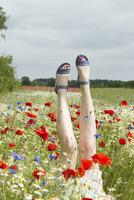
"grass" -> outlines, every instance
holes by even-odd
[[[118,105],[119,100],[124,99],[126,99],[130,104],[134,103],[134,89],[127,88],[123,89],[125,88],[94,88],[92,89],[91,90],[92,94],[94,99],[97,99],[102,102],[109,104]]]
[[[63,177],[59,178],[59,170],[63,170],[57,160],[48,158],[56,152],[60,153],[60,143],[56,131],[56,122],[54,122],[46,115],[51,112],[56,114],[57,108],[56,102],[58,97],[53,92],[31,91],[19,91],[1,97],[0,110],[0,160],[2,160],[6,163],[7,167],[0,170],[0,199],[3,200],[39,199],[37,200],[46,199],[52,200],[61,199],[67,199],[78,200],[82,198],[79,190],[78,192],[76,186],[77,180],[72,180],[71,187],[67,184]],[[103,152],[111,158],[112,162],[111,167],[100,167],[103,173],[104,187],[105,191],[111,194],[118,200],[134,200],[134,195],[133,191],[134,185],[134,162],[133,155],[134,157],[133,138],[127,137],[128,132],[134,133],[134,89],[95,88],[91,90],[95,108],[96,119],[99,121],[100,125],[96,131],[102,136],[97,139],[97,152]],[[41,126],[45,126],[47,129],[50,136],[49,140],[43,142],[41,138],[35,134],[34,130]],[[29,108],[25,106],[25,102],[30,102],[33,104],[31,112],[36,114],[38,117],[34,119],[35,123],[28,126],[29,117],[24,114]],[[77,125],[79,116],[76,115],[77,108],[69,108],[72,116],[78,118],[73,123],[74,132],[77,139],[79,139],[79,130],[76,125]],[[68,93],[68,104],[79,104],[80,100],[80,93]],[[37,180],[31,173],[36,169],[42,169],[46,171],[46,175]],[[47,151],[47,147],[51,140],[51,138],[58,147],[54,152]],[[17,155],[22,156],[22,160],[15,160],[12,155],[14,151]],[[126,100],[128,102],[128,106],[123,107],[119,105],[122,100]],[[113,115],[104,114],[104,110],[109,109],[114,111]],[[43,103],[48,101],[52,102],[52,107],[45,107]],[[119,144],[119,138],[124,138],[127,143],[123,145]],[[69,187],[75,188],[68,198],[67,193]],[[17,129],[25,131],[22,135],[16,135],[16,131]],[[18,168],[14,171],[10,171],[11,165],[15,165]],[[15,148],[9,148],[9,143],[15,143]],[[35,157],[39,157],[40,162],[35,162]],[[99,145],[102,141],[106,144],[102,147]],[[8,128],[7,132],[3,133],[2,132],[7,126]],[[39,108],[39,111],[35,111],[35,108]]]

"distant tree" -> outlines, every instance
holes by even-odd
[[[13,66],[12,65],[12,56],[1,56],[0,59],[0,92],[12,91],[15,87],[16,86],[15,71]]]
[[[35,79],[32,81],[32,85],[35,86],[45,86],[47,83],[48,79],[45,79],[41,78],[39,79]]]
[[[9,91],[13,91],[13,90],[16,86],[17,84],[18,86],[18,82],[15,78],[15,71],[13,66],[12,65],[12,56],[8,55],[9,56],[0,56],[0,93],[6,92]],[[5,38],[5,36],[2,31],[7,29],[6,23],[8,18],[2,7],[0,7],[0,36],[4,38]]]
[[[91,86],[93,88],[128,88],[126,87],[130,88],[134,88],[134,83],[133,79],[132,81],[126,81],[114,80],[100,79],[96,79],[94,80],[90,80]],[[32,81],[27,77],[22,77],[25,79],[23,80],[22,81],[22,85],[26,85],[41,86],[45,86],[54,87],[55,83],[55,78],[42,78],[36,79]],[[77,80],[73,80],[69,81],[69,87],[79,88],[77,87],[79,87],[78,82]]]
[[[2,30],[6,30],[7,28],[6,24],[8,17],[7,17],[5,12],[4,12],[2,7],[0,7],[0,33]],[[5,36],[2,32],[0,35],[4,38],[5,38]]]
[[[69,87],[78,87],[78,84],[76,80],[73,80],[69,81]]]
[[[32,81],[31,84],[33,86],[37,86],[38,85],[36,79]]]
[[[55,85],[55,79],[51,77],[51,78],[48,79],[46,83],[47,86],[54,87]]]
[[[31,81],[29,77],[25,76],[24,75],[21,79],[21,85],[23,86],[27,86],[31,85]]]
[[[126,87],[134,88],[134,80],[130,80],[132,81],[128,81]]]

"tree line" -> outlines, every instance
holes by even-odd
[[[15,77],[15,70],[12,64],[13,57],[10,55],[0,55],[0,93],[6,92],[9,91],[13,91],[13,90],[15,87],[17,83],[17,81]],[[3,31],[7,29],[6,23],[8,18],[2,7],[0,7],[0,35],[1,39],[5,39],[5,35],[4,35]]]
[[[12,65],[12,56],[8,55],[9,56],[0,56],[0,93],[6,92],[9,91],[13,91],[13,90],[17,84],[17,80],[15,78],[15,71],[13,66]]]
[[[99,87],[104,88],[134,88],[134,80],[130,81],[111,80],[103,79],[104,80],[100,79],[96,79],[94,80],[90,80],[91,86],[92,87],[97,88],[101,88]],[[24,75],[21,79],[21,85],[24,86],[45,86],[54,87],[55,83],[55,78],[45,78],[43,79],[39,78],[41,79],[36,79],[32,81],[31,81],[29,77],[25,76]],[[73,80],[69,81],[69,87],[73,87],[76,88],[78,87],[78,83],[77,80]]]

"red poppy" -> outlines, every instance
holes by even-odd
[[[46,102],[45,101],[44,106],[51,107],[52,103],[53,102],[47,101],[49,102]]]
[[[46,171],[44,170],[37,169],[33,171],[32,174],[36,179],[40,179],[39,178],[46,175]]]
[[[56,113],[50,112],[46,115],[50,118]]]
[[[98,145],[100,146],[98,147],[105,147],[105,142],[102,140],[101,140]]]
[[[80,124],[79,123],[75,123],[75,127],[79,129],[80,128]]]
[[[80,115],[80,111],[77,111],[76,114],[77,115],[79,116]]]
[[[76,120],[76,117],[71,116],[71,120],[72,122]]]
[[[9,130],[9,128],[7,127],[0,129],[0,133],[3,134],[7,134],[7,133]]]
[[[42,126],[40,127],[39,128],[35,130],[36,134],[41,137],[44,141],[47,139],[48,135],[48,130],[47,132],[46,127]]]
[[[35,124],[35,121],[33,119],[29,119],[27,123],[29,125]]]
[[[126,136],[127,137],[129,142],[132,140],[133,136],[134,135],[130,132],[128,132]]]
[[[79,109],[80,107],[80,105],[76,105],[75,103],[74,108]]]
[[[6,169],[7,168],[7,164],[2,160],[0,160],[0,169]]]
[[[49,112],[47,115],[50,119],[52,122],[56,122],[56,114],[53,112]]]
[[[32,106],[32,102],[25,102],[25,106],[33,107]]]
[[[112,116],[115,112],[112,110],[104,110],[104,113],[109,115]]]
[[[120,118],[116,117],[114,117],[113,120],[117,122],[120,122],[122,120]]]
[[[12,165],[8,167],[13,170],[17,170],[17,166],[16,165]]]
[[[56,114],[54,112],[50,112],[46,115],[50,118],[51,122],[56,122]]]
[[[60,154],[58,152],[54,152],[52,155],[56,156],[55,157],[54,159],[56,160],[59,156]]]
[[[107,166],[111,165],[111,159],[109,157],[102,153],[98,153],[94,155],[93,154],[92,158],[94,162],[100,164],[98,165],[103,165]]]
[[[16,135],[23,135],[24,133],[24,131],[18,129],[17,131],[16,129]]]
[[[96,125],[96,127],[98,130],[101,126],[100,122],[96,119],[95,121]]]
[[[72,104],[69,106],[72,108],[79,109],[80,107],[80,105]]]
[[[56,150],[57,146],[56,144],[50,143],[47,147],[48,152],[49,151],[53,151]]]
[[[80,166],[83,166],[84,170],[89,170],[87,169],[91,168],[92,164],[93,164],[92,160],[82,159],[80,161]]]
[[[128,106],[128,105],[127,101],[123,100],[120,102],[120,106]]]
[[[76,175],[77,177],[81,177],[84,176],[85,172],[84,167],[83,166],[79,166],[76,171]]]
[[[75,170],[71,169],[67,169],[63,171],[62,174],[66,180],[70,178],[74,178],[76,174]]]
[[[133,136],[134,135],[130,132],[128,132],[126,136],[128,137],[126,138],[132,138]]]
[[[114,121],[110,120],[107,122],[111,123]]]
[[[40,111],[39,110],[39,108],[35,107],[32,109],[36,112]]]
[[[34,114],[29,112],[25,112],[25,115],[31,118],[37,118],[37,115]]]
[[[126,139],[124,138],[120,138],[119,140],[119,144],[124,145],[126,144]]]
[[[56,122],[56,115],[54,115],[50,118],[51,120],[51,122]]]
[[[122,120],[120,118],[116,118],[117,123],[118,122]]]
[[[94,199],[84,197],[80,200],[92,200]]]
[[[10,143],[8,144],[9,148],[14,148],[16,145],[14,143]]]

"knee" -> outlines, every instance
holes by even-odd
[[[90,142],[86,141],[82,141],[80,144],[80,151],[85,153],[86,152],[95,152],[96,150],[96,143],[94,141]]]
[[[67,139],[66,144],[65,142],[66,147],[68,150],[68,152],[73,153],[76,151],[77,153],[77,143],[75,139],[73,138],[69,138],[71,139]]]

